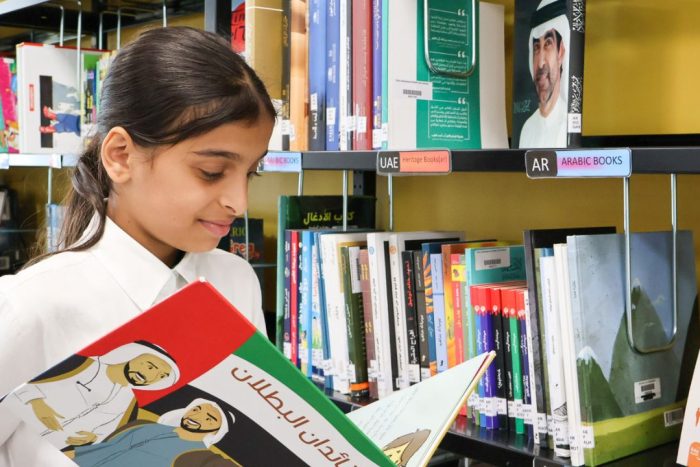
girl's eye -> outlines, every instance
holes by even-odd
[[[223,172],[209,172],[204,170],[200,170],[202,176],[205,180],[209,181],[213,181],[217,180],[223,176]]]

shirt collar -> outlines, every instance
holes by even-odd
[[[165,264],[106,216],[104,232],[100,240],[88,250],[103,264],[126,294],[130,297],[141,310],[145,310],[151,307],[175,272],[181,275],[188,283],[197,278],[195,261],[192,253],[186,253],[179,263],[172,269]],[[99,219],[96,214],[86,230],[86,234],[96,227]]]

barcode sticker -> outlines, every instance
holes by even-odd
[[[328,107],[326,110],[326,120],[327,125],[335,125],[336,123],[336,108],[334,107]]]
[[[680,408],[664,412],[664,423],[666,428],[676,425],[681,424],[684,418],[684,408]]]
[[[660,379],[658,378],[651,379],[635,382],[634,385],[635,402],[638,404],[661,398],[661,394]]]
[[[315,113],[318,109],[318,94],[313,92],[310,96],[310,111]]]
[[[398,95],[403,98],[425,100],[433,100],[433,82],[401,80],[396,80],[394,88]]]
[[[506,268],[510,267],[510,250],[507,248],[493,248],[495,249],[478,250],[475,255],[475,267],[476,271],[487,270],[501,268]]]
[[[582,440],[582,445],[584,449],[591,449],[595,448],[595,442],[593,426],[587,425],[582,425],[581,428]]]

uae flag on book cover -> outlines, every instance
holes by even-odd
[[[62,450],[79,465],[151,465],[164,462],[176,466],[209,465],[392,465],[385,455],[322,393],[287,361],[262,334],[208,283],[201,281],[192,284],[6,396],[0,403],[19,417],[44,440]]]

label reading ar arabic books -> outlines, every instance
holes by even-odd
[[[627,177],[631,175],[632,164],[631,149],[593,149],[591,150],[559,150],[555,151],[537,150],[528,150],[525,155],[526,173],[529,178],[568,178]]]
[[[657,378],[640,381],[634,383],[635,402],[638,404],[653,400],[660,399],[661,397],[661,392],[660,379]]]
[[[451,153],[448,149],[441,149],[439,150],[388,151],[378,151],[377,156],[376,172],[380,175],[436,175],[449,174],[452,168]]]
[[[271,152],[273,151],[267,153],[261,162],[259,167],[259,171],[264,172],[274,172],[297,173],[301,172],[302,168],[302,156],[301,152]]]

